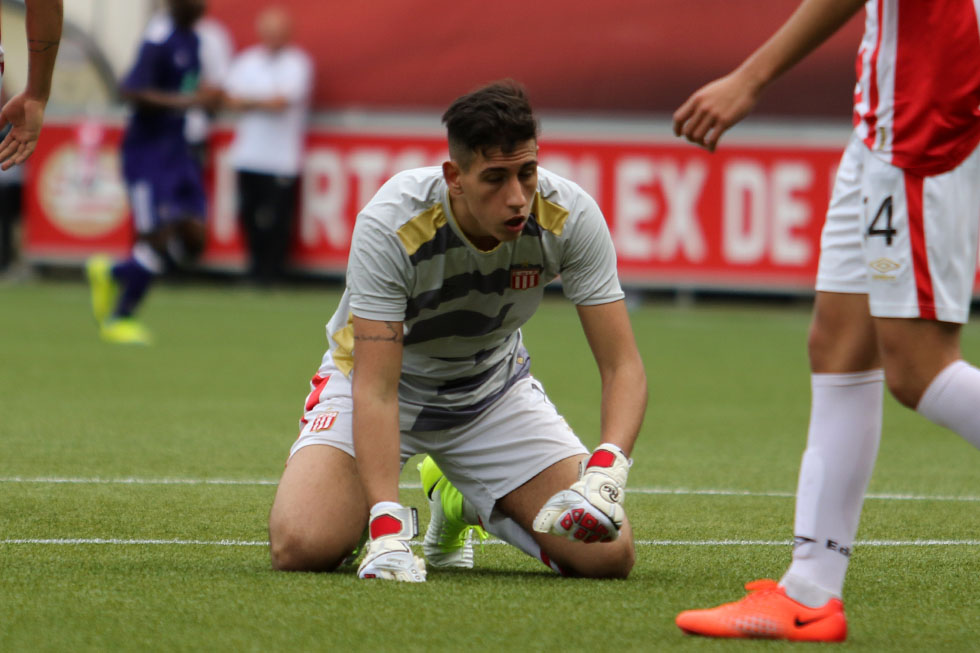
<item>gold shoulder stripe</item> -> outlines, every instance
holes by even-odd
[[[441,203],[439,203],[413,218],[398,229],[397,234],[410,257],[424,244],[433,239],[437,230],[448,222]]]
[[[338,347],[332,353],[333,362],[337,367],[345,376],[349,377],[353,367],[353,350],[354,346],[353,329],[353,315],[349,314],[347,324],[342,329],[331,335],[332,339],[337,343]]]
[[[557,204],[543,198],[539,192],[535,195],[534,210],[538,224],[544,229],[553,233],[557,236],[561,236],[565,224],[570,214],[568,210]]]

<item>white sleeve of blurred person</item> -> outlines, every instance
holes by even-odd
[[[26,89],[12,98],[0,108],[0,135],[10,126],[0,142],[0,169],[5,170],[26,160],[34,150],[41,131],[44,113],[50,93],[52,76],[61,38],[63,19],[62,0],[25,0],[26,14],[26,35],[28,47],[28,77]],[[3,52],[0,47],[0,71],[2,71]]]
[[[200,41],[201,87],[220,91],[230,70],[234,52],[234,45],[230,33],[221,22],[207,15],[196,22],[194,29]],[[207,111],[198,107],[188,111],[185,118],[185,138],[193,145],[201,145],[205,143],[210,129],[210,117]]]
[[[246,49],[235,58],[225,84],[226,107],[239,112],[231,155],[232,164],[235,169],[297,177],[300,168],[313,82],[313,64],[309,55],[298,47],[290,44],[292,27],[289,15],[282,8],[274,7],[261,12],[255,25],[261,43]]]

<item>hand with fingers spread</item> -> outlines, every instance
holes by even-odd
[[[0,168],[6,170],[25,161],[35,149],[42,128],[45,106],[44,102],[28,97],[25,93],[21,93],[6,103],[0,111],[0,133],[9,128],[0,144]]]
[[[27,40],[27,84],[24,91],[10,99],[0,110],[0,134],[4,134],[0,142],[0,168],[6,170],[27,160],[34,150],[41,132],[45,109],[50,94],[53,72],[61,38],[63,19],[63,0],[25,0],[25,29]]]

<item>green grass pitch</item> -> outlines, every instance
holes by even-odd
[[[555,651],[768,650],[794,647],[785,643],[716,641],[684,636],[672,623],[677,611],[736,599],[744,581],[781,574],[789,560],[795,481],[810,407],[804,339],[809,316],[806,306],[645,304],[632,314],[650,380],[650,405],[630,476],[626,506],[636,530],[638,562],[627,582],[561,579],[525,555],[497,543],[478,548],[475,570],[431,570],[425,585],[357,581],[353,569],[329,575],[271,572],[265,542],[268,511],[311,377],[325,345],[323,328],[339,296],[332,286],[265,293],[207,285],[161,286],[151,296],[143,315],[159,339],[151,348],[113,347],[98,341],[81,283],[49,282],[0,287],[0,651]],[[841,649],[869,651],[977,651],[980,620],[980,454],[961,440],[888,400],[885,433],[845,591],[851,634]],[[571,304],[550,296],[525,331],[535,374],[588,446],[597,443],[599,380]],[[412,463],[403,475],[403,502],[419,506],[423,525],[428,519]],[[966,357],[980,361],[980,331],[970,324],[963,331]]]

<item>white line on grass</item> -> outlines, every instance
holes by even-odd
[[[21,545],[25,544],[48,545],[194,545],[217,546],[268,546],[268,541],[218,540],[208,541],[202,540],[167,539],[127,539],[105,538],[72,538],[60,539],[50,538],[38,539],[28,538],[26,539],[12,539],[0,540],[0,544]]]
[[[757,491],[722,489],[658,488],[641,488],[627,488],[627,493],[657,495],[687,495],[710,496],[735,496],[781,498],[794,498],[796,494],[792,492],[772,491],[761,492]],[[928,495],[896,493],[868,493],[865,498],[870,499],[906,501],[947,501],[980,502],[980,496]]]
[[[34,478],[22,477],[0,477],[0,483],[47,484],[115,484],[138,485],[221,485],[262,486],[279,484],[277,480],[259,479],[222,479],[162,478],[158,479],[129,477],[125,478],[78,478],[38,477]]]
[[[0,477],[0,483],[47,484],[112,484],[135,485],[218,485],[241,486],[272,486],[278,484],[278,480],[270,479],[206,479],[184,478],[144,478],[130,477],[122,478],[24,477]],[[781,491],[757,491],[707,488],[681,488],[637,487],[626,489],[629,494],[700,496],[725,496],[779,498],[793,498],[796,493]],[[905,501],[927,501],[980,502],[980,496],[931,495],[896,493],[868,493],[866,499]],[[402,483],[400,489],[421,489],[421,485],[417,483]]]
[[[241,547],[268,546],[268,541],[224,540],[148,539],[85,538],[26,538],[0,540],[0,544],[9,545],[185,545]],[[726,539],[722,540],[638,540],[634,543],[639,546],[657,546],[661,547],[680,546],[791,546],[792,540],[743,540]],[[868,540],[855,542],[855,546],[876,547],[919,547],[980,546],[980,540],[932,540]],[[506,543],[497,539],[489,539],[484,543],[497,545]],[[421,542],[413,540],[412,545],[420,546]]]

